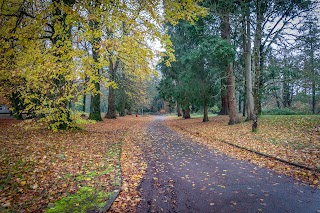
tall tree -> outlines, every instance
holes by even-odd
[[[89,2],[88,8],[87,12],[89,16],[88,25],[88,32],[90,32],[89,38],[89,42],[91,47],[91,51],[92,57],[94,64],[90,79],[94,85],[94,89],[91,96],[90,110],[89,119],[98,121],[102,121],[100,107],[100,83],[101,85],[100,76],[102,73],[102,67],[98,65],[100,61],[100,52],[99,54],[102,32],[102,22],[101,18],[103,17],[96,16],[96,13],[99,13],[102,6],[99,0],[94,0]]]
[[[320,33],[320,26],[318,25],[319,19],[315,14],[311,14],[311,15],[307,17],[303,24],[299,29],[301,34],[298,38],[298,43],[297,45],[301,52],[304,56],[305,60],[305,64],[304,68],[307,75],[311,84],[311,109],[313,114],[316,114],[316,91],[319,86],[319,69],[316,62],[319,58],[320,40],[319,41]]]
[[[263,15],[262,0],[256,0],[256,27],[254,41],[254,61],[255,75],[253,93],[254,91],[254,110],[253,119],[252,130],[253,132],[257,131],[258,125],[259,103],[260,105],[259,97],[260,97],[259,93],[260,81],[261,61],[261,44]]]
[[[242,17],[243,49],[244,53],[245,73],[245,89],[246,99],[245,97],[246,103],[246,116],[247,116],[246,120],[252,120],[253,118],[253,111],[254,105],[253,101],[252,80],[252,76],[251,55],[251,27],[250,6],[250,1],[245,1],[242,5]]]
[[[41,120],[47,122],[52,129],[65,129],[75,125],[71,118],[71,111],[69,108],[70,103],[76,93],[76,86],[73,81],[76,77],[74,72],[75,64],[71,57],[77,55],[72,45],[72,27],[75,20],[70,9],[71,9],[75,2],[70,0],[56,0],[56,1],[40,3],[23,1],[1,3],[1,15],[3,19],[1,28],[2,45],[9,43],[13,44],[8,52],[2,55],[2,60],[6,63],[5,61],[14,59],[8,54],[16,49],[20,51],[15,53],[14,61],[11,61],[15,71],[7,70],[7,67],[2,67],[2,71],[7,72],[7,81],[17,75],[20,79],[24,81],[24,85],[20,85],[18,91],[24,106],[24,111],[32,112],[32,114],[41,118]],[[14,10],[8,9],[14,5]]]
[[[200,19],[193,25],[181,21],[177,26],[172,26],[171,33],[172,39],[177,61],[172,63],[172,68],[167,68],[161,69],[164,75],[164,79],[160,85],[160,92],[167,95],[162,96],[167,100],[172,98],[183,106],[184,117],[188,119],[189,107],[191,105],[203,108],[203,121],[206,122],[209,120],[208,115],[208,108],[214,104],[215,98],[219,94],[218,89],[220,85],[220,77],[221,69],[224,70],[227,65],[234,59],[234,49],[227,40],[220,38],[212,32],[211,24],[212,21],[210,16]]]
[[[115,91],[115,87],[112,83],[109,87],[108,100],[108,110],[106,116],[106,118],[111,119],[115,119],[116,117],[116,102]],[[117,72],[119,64],[119,60],[118,59],[115,63],[115,65],[112,60],[110,60],[109,71],[109,78],[111,81],[115,81],[116,72]]]
[[[256,19],[255,24],[254,55],[254,76],[255,74],[253,91],[254,95],[254,113],[253,118],[252,131],[257,131],[258,125],[258,116],[261,111],[261,90],[264,83],[262,76],[266,53],[268,52],[271,47],[271,45],[280,40],[283,40],[284,37],[281,36],[284,32],[292,27],[291,22],[298,17],[302,16],[307,12],[311,10],[312,6],[312,2],[308,0],[300,1],[280,1],[276,0],[272,1],[260,0],[255,0],[255,15]]]
[[[228,97],[229,115],[229,124],[231,125],[235,124],[239,122],[239,118],[237,114],[237,108],[235,93],[235,82],[232,63],[230,63],[226,66],[225,70],[227,79],[227,93]],[[223,11],[223,9],[222,8],[221,21],[221,38],[225,40],[230,44],[230,35],[231,31],[230,24],[230,5],[226,4]]]

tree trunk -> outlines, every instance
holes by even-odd
[[[315,75],[312,81],[312,113],[315,114],[316,114],[316,88],[315,77],[316,77]]]
[[[87,102],[86,97],[86,86],[89,80],[89,78],[86,74],[84,78],[84,82],[83,91],[84,91],[83,98],[83,111],[85,114],[86,110],[86,100]]]
[[[260,59],[261,55],[260,53],[261,43],[262,27],[263,15],[261,9],[261,0],[257,0],[256,3],[256,28],[254,46],[254,62],[255,72],[254,91],[253,89],[254,97],[254,109],[253,118],[252,131],[255,132],[258,130],[258,125],[259,105],[259,100],[260,94],[259,96],[260,90],[259,91],[260,81],[260,64],[261,60]]]
[[[86,94],[84,94],[83,97],[83,108],[82,106],[83,109],[82,110],[85,114],[86,110]]]
[[[233,125],[234,124],[239,123],[239,118],[237,114],[237,106],[235,92],[235,81],[234,77],[232,63],[228,64],[226,68],[227,82],[227,94],[228,98],[229,114],[229,125]],[[226,7],[226,11],[223,14],[221,20],[221,37],[226,40],[230,43],[230,13]]]
[[[246,102],[246,95],[244,95],[243,100],[244,98],[243,102],[242,115],[244,118],[246,115],[246,105],[247,107]]]
[[[237,106],[235,92],[235,81],[233,71],[232,64],[229,64],[227,68],[228,76],[228,87],[229,113],[229,120],[228,124],[231,125],[235,124],[240,122],[240,120],[237,113]]]
[[[116,109],[115,102],[115,92],[113,87],[111,86],[109,86],[108,103],[108,110],[106,116],[106,118],[111,119],[116,119],[116,111],[115,107]]]
[[[120,96],[119,111],[119,116],[123,116],[121,117],[125,116],[125,109],[126,103],[125,99],[126,101],[126,96],[125,91],[121,90],[123,91],[120,91],[119,96]]]
[[[67,95],[66,85],[70,83],[66,78],[66,74],[62,72],[58,72],[57,76],[53,80],[55,92],[51,99],[53,99],[52,106],[54,108],[58,111],[55,112],[55,119],[51,122],[58,124],[56,129],[65,129],[69,128],[71,121],[72,123],[71,115],[69,107],[69,99],[61,99],[62,97],[66,97]],[[65,8],[61,8],[60,3],[62,2],[70,7],[76,2],[72,0],[53,0],[52,2],[54,7],[54,11],[53,16],[55,17],[52,21],[53,31],[58,28],[62,28],[63,32],[52,36],[51,41],[53,46],[58,49],[64,46],[68,42],[72,42],[72,34],[71,30],[72,26],[67,24],[67,14],[62,10]],[[67,70],[70,68],[65,66],[61,59],[63,55],[57,52],[54,54],[57,59],[56,63],[61,63],[62,67],[63,67]],[[64,50],[64,54],[70,51],[69,47]]]
[[[180,106],[180,105],[177,101],[177,113],[178,117],[182,116]]]
[[[219,113],[217,114],[222,115],[228,115],[229,113],[229,105],[228,100],[227,89],[225,87],[226,83],[227,85],[225,78],[226,76],[224,71],[222,75],[221,86],[221,109]]]
[[[185,107],[187,108],[183,109],[183,118],[186,119],[190,119],[191,118],[190,113],[190,108],[189,107]]]
[[[101,115],[100,104],[100,81],[94,83],[95,89],[96,90],[95,93],[93,93],[91,97],[90,110],[89,119],[98,121],[102,121]],[[92,56],[93,60],[95,63],[99,63],[99,48],[98,46],[101,40],[101,38],[99,37],[94,37],[92,40],[92,45],[91,43],[92,49]],[[93,20],[89,22],[91,30],[93,31],[93,33],[97,30],[99,26],[99,22]],[[94,75],[95,75],[100,79],[98,76],[100,75],[101,70],[97,68],[95,71]]]
[[[115,90],[112,86],[109,86],[108,103],[108,111],[106,115],[106,118],[111,119],[116,119],[116,115]],[[117,60],[114,64],[111,58],[109,60],[110,65],[109,67],[110,75],[109,77],[111,81],[115,81],[116,73],[118,67],[119,61]]]
[[[90,111],[89,118],[87,119],[98,121],[102,121],[100,107],[100,93],[94,93],[96,94],[92,94],[91,99],[90,107]],[[96,91],[100,91],[100,82],[99,82],[94,83],[94,84]]]
[[[241,113],[242,111],[242,95],[240,91],[239,93],[239,94],[238,98],[239,96],[238,101],[239,99],[238,104],[238,113]]]
[[[252,81],[251,60],[251,44],[250,23],[250,9],[247,9],[246,15],[244,16],[245,18],[243,21],[244,34],[243,39],[244,37],[243,45],[245,60],[245,76],[246,100],[246,108],[247,116],[246,120],[248,121],[253,119],[253,112],[254,108],[252,86]]]
[[[203,98],[203,122],[208,122],[209,121],[208,116],[208,112],[207,99],[205,98]]]
[[[283,99],[282,97],[283,103],[283,107],[290,107],[291,103],[291,95],[290,86],[288,82],[287,81],[286,83],[287,79],[284,79],[283,86]],[[286,78],[286,76],[284,73],[284,78]]]
[[[312,86],[311,84],[312,88],[312,113],[315,114],[316,114],[316,76],[317,78],[316,74],[314,61],[314,53],[315,55],[314,50],[315,52],[314,47],[314,46],[312,42],[311,41],[310,50],[311,50],[310,53],[310,61],[312,77]]]

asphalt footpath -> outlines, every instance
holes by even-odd
[[[138,207],[136,212],[208,212],[227,213],[231,212],[252,213],[260,212],[281,213],[320,213],[320,190],[298,182],[292,178],[276,173],[269,169],[265,168],[260,168],[256,165],[229,157],[215,150],[211,150],[187,137],[182,136],[164,125],[163,117],[159,116],[149,124],[147,131],[149,138],[143,146],[145,157],[148,163],[148,167],[139,189],[142,195],[142,201]]]

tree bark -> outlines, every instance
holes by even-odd
[[[113,87],[111,86],[109,86],[108,103],[108,110],[106,116],[106,118],[111,119],[116,119],[116,111],[115,107],[116,109],[115,102],[115,92]]]
[[[227,68],[228,76],[227,81],[228,79],[228,92],[229,110],[229,125],[232,125],[240,122],[240,120],[237,113],[237,106],[235,92],[235,81],[234,77],[232,64],[229,64]]]
[[[83,105],[82,110],[85,114],[86,110],[86,94],[84,94],[83,97]]]
[[[209,121],[208,116],[208,112],[207,99],[205,98],[203,98],[203,122],[208,122]]]
[[[246,101],[246,96],[244,93],[244,97],[242,98],[244,98],[243,102],[242,115],[244,118],[246,115],[246,109],[247,111],[246,106],[247,106]]]
[[[102,121],[100,107],[100,82],[96,82],[95,84],[94,82],[95,90],[99,92],[91,95],[90,110],[89,118],[87,119],[98,121]]]
[[[121,117],[125,116],[125,109],[126,103],[125,99],[126,101],[126,96],[125,91],[121,90],[119,95],[120,97],[120,102],[118,107],[119,109],[119,116],[123,116]]]
[[[92,94],[91,98],[90,109],[89,119],[98,121],[102,121],[101,115],[100,104],[100,81],[94,83],[95,88],[96,92]],[[92,56],[95,63],[98,63],[99,61],[99,55],[98,50],[99,52],[99,47],[96,46],[101,42],[101,38],[98,37],[94,37],[96,38],[93,38],[91,46],[92,46]],[[90,25],[91,29],[93,32],[98,29],[98,27],[99,23],[96,21],[90,21]],[[98,76],[99,76],[101,71],[100,69],[96,69],[94,74]]]
[[[226,75],[224,71],[222,75],[221,86],[221,109],[219,113],[219,115],[229,115],[229,105],[228,101],[227,88],[225,88],[226,83],[227,84],[225,79]]]
[[[106,115],[106,118],[111,119],[116,119],[116,115],[115,90],[112,86],[109,86],[108,103],[108,111]],[[116,72],[118,67],[119,61],[117,60],[114,64],[111,59],[109,60],[110,64],[109,68],[110,74],[110,80],[115,81]]]
[[[183,109],[183,118],[186,119],[190,119],[191,118],[190,113],[190,108],[189,107],[185,107],[187,108]]]
[[[254,46],[254,62],[255,72],[254,91],[253,89],[254,97],[254,109],[253,118],[252,131],[255,132],[258,130],[258,124],[259,106],[260,88],[259,90],[260,82],[260,66],[261,58],[260,60],[261,54],[260,52],[261,48],[261,43],[262,27],[263,15],[261,9],[261,0],[257,0],[256,3],[256,28]]]
[[[235,92],[235,81],[233,71],[232,62],[225,67],[227,78],[227,94],[228,98],[229,114],[229,123],[227,124],[232,125],[240,122],[237,112],[237,106]],[[227,7],[221,18],[221,37],[226,40],[230,43],[230,30],[231,32],[230,25],[230,13]]]
[[[311,41],[310,48],[310,61],[312,77],[312,86],[311,84],[312,88],[312,113],[315,114],[316,114],[316,76],[314,60],[314,53],[315,55],[314,50],[315,52],[314,47],[314,46],[312,42]]]
[[[180,105],[177,101],[177,113],[178,117],[181,117],[182,116],[180,106]]]
[[[240,91],[239,93],[238,96],[239,94],[238,99],[238,113],[242,113],[242,103],[243,99],[242,101],[242,95]]]
[[[246,13],[245,11],[245,14],[243,22],[244,33],[243,40],[244,38],[243,45],[245,60],[245,76],[246,100],[246,112],[247,116],[246,120],[248,121],[253,119],[253,113],[254,107],[253,98],[252,85],[251,56],[251,44],[250,23],[250,9],[247,9]]]

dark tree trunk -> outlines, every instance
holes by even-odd
[[[264,85],[262,76],[263,74],[262,75],[263,70],[261,65],[260,64],[259,74],[260,72],[259,87],[258,102],[258,115],[261,115],[262,113],[262,104],[261,106],[262,93],[263,85]]]
[[[108,103],[108,112],[107,110],[106,118],[111,119],[116,119],[116,111],[115,107],[116,109],[115,100],[115,92],[113,87],[111,86],[109,86]]]
[[[91,99],[90,107],[90,111],[89,118],[87,119],[98,121],[102,121],[100,107],[100,93],[95,93],[97,94],[92,94]],[[100,82],[99,82],[94,83],[94,84],[96,91],[100,91]]]
[[[84,79],[84,83],[83,90],[84,91],[83,98],[83,111],[85,114],[86,110],[86,100],[87,102],[86,97],[87,96],[85,92],[87,83],[88,83],[89,79],[89,77],[85,75]]]
[[[239,96],[238,107],[238,112],[241,113],[242,113],[242,96],[241,92],[239,92]]]
[[[314,46],[312,42],[311,41],[310,51],[311,49],[310,53],[311,57],[310,56],[310,61],[312,77],[312,113],[315,114],[316,114],[316,77],[317,77],[315,69],[314,55],[315,53],[314,54],[315,49],[314,51]]]
[[[99,94],[100,88],[100,82],[95,82],[94,85],[97,92],[91,95],[90,110],[89,118],[87,119],[98,121],[102,121],[101,115],[100,104],[100,92]],[[99,72],[99,71],[100,70],[96,71]]]
[[[86,94],[84,94],[83,97],[83,110],[82,110],[85,114],[86,110]]]
[[[96,92],[91,95],[90,111],[89,118],[89,119],[98,121],[102,121],[101,115],[100,104],[100,81],[94,83],[95,88]],[[99,52],[99,48],[98,46],[101,40],[101,38],[99,37],[94,37],[92,40],[92,45],[91,43],[92,49],[92,56],[95,63],[99,63],[99,55],[98,50]],[[95,31],[96,30],[99,28],[99,23],[96,21],[90,21],[90,26],[91,30]],[[95,71],[94,75],[98,77],[99,80],[99,77],[101,70],[97,68]]]
[[[283,107],[290,107],[291,105],[291,98],[292,96],[289,83],[285,82],[283,82]],[[286,79],[283,80],[286,81]]]
[[[316,114],[316,92],[315,81],[313,78],[312,83],[312,113],[315,114]]]
[[[189,107],[185,107],[187,108],[183,109],[183,117],[184,119],[188,119],[191,118],[190,113],[190,108]]]
[[[225,78],[224,80],[225,76],[225,72],[224,71],[223,78],[221,81],[221,109],[219,113],[217,114],[222,115],[228,115],[229,113],[229,105],[228,100],[227,89],[225,88],[226,84],[227,84]]]
[[[260,61],[261,53],[260,54],[261,46],[260,48],[261,44],[262,26],[263,16],[261,9],[261,0],[257,0],[256,3],[256,28],[254,46],[254,61],[255,73],[254,90],[253,88],[254,96],[254,111],[253,118],[252,131],[255,132],[258,130],[258,122],[259,108],[260,100],[259,102],[260,94],[260,88],[259,90],[260,82],[260,65],[261,59]]]
[[[229,111],[229,120],[228,125],[232,125],[240,122],[239,118],[237,114],[237,106],[235,92],[235,81],[233,71],[232,63],[231,63],[226,66],[225,71],[226,69],[227,83],[227,91]],[[226,9],[223,13],[221,19],[221,37],[230,43],[230,35],[231,31],[230,26],[230,13],[227,8],[224,9]]]
[[[278,98],[277,97],[276,101],[278,109],[282,108],[281,107],[281,104]]]
[[[208,116],[208,109],[207,102],[206,98],[203,98],[203,122],[208,122],[209,121]]]
[[[116,102],[115,95],[115,89],[111,86],[109,86],[108,103],[108,111],[106,115],[106,118],[111,119],[116,119],[116,105],[115,100]],[[110,65],[109,66],[110,75],[109,77],[111,81],[115,81],[116,73],[116,72],[118,68],[119,61],[117,60],[114,64],[111,58],[109,60]]]
[[[180,105],[177,101],[177,113],[178,117],[181,117],[182,116],[180,106]]]
[[[125,108],[126,104],[125,99],[126,101],[126,96],[124,91],[121,91],[120,95],[121,97],[119,105],[120,105],[119,108],[119,116],[125,116]]]
[[[264,50],[264,46],[262,44],[262,34],[263,30],[261,26],[260,38],[259,57],[259,85],[258,102],[258,115],[261,115],[262,113],[262,101],[263,90],[262,90],[264,86],[265,80],[265,78],[263,78],[264,66],[264,58],[265,56],[263,52]],[[261,20],[264,20],[263,19],[263,14],[261,11]],[[262,24],[263,21],[261,21]]]
[[[243,102],[242,115],[244,118],[246,115],[246,97],[244,94],[243,100],[244,98]]]

